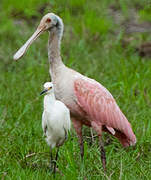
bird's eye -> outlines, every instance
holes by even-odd
[[[46,22],[49,23],[51,22],[51,19],[49,18],[47,18]]]

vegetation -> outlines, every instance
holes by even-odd
[[[34,180],[49,179],[53,179],[53,175],[49,173],[49,149],[42,135],[41,120],[43,97],[38,96],[43,87],[43,83],[50,80],[48,69],[47,44],[48,34],[46,33],[37,40],[30,48],[25,56],[18,62],[13,62],[13,55],[30,36],[36,28],[42,16],[49,12],[53,12],[59,15],[63,19],[65,26],[65,31],[62,43],[62,57],[65,64],[83,74],[95,79],[105,86],[113,95],[120,107],[131,123],[134,131],[137,137],[137,143],[135,147],[124,149],[116,139],[104,133],[105,148],[107,156],[107,173],[104,174],[100,158],[99,148],[97,138],[91,145],[89,135],[89,130],[84,127],[85,149],[85,154],[83,163],[80,159],[79,147],[76,135],[73,128],[67,142],[60,150],[59,156],[58,167],[59,171],[56,175],[56,179],[83,179],[87,180],[98,179],[151,179],[151,125],[150,121],[151,117],[151,62],[149,57],[141,57],[136,50],[143,42],[149,42],[151,39],[150,33],[145,32],[137,32],[126,34],[125,28],[128,22],[136,18],[130,12],[137,14],[139,24],[151,20],[149,4],[150,0],[128,0],[124,1],[120,0],[112,1],[113,0],[103,1],[95,0],[91,1],[81,0],[27,0],[1,0],[0,13],[0,77],[0,177],[3,179],[29,179]],[[115,19],[113,13],[118,12],[123,20]]]

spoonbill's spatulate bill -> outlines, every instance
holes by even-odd
[[[50,65],[50,74],[54,85],[55,95],[57,99],[65,103],[70,110],[73,124],[79,138],[81,157],[83,157],[84,149],[82,135],[82,126],[85,125],[93,128],[97,133],[99,137],[102,163],[104,170],[106,165],[106,160],[104,148],[102,140],[102,131],[105,131],[109,133],[118,138],[121,143],[124,147],[136,144],[136,138],[133,132],[130,124],[127,119],[118,106],[115,100],[108,90],[96,81],[85,76],[65,66],[62,61],[60,54],[60,47],[63,31],[63,23],[61,18],[53,13],[47,13],[42,19],[37,29],[33,35],[25,44],[14,56],[15,60],[19,59],[26,51],[30,44],[41,34],[46,31],[48,31],[50,35],[49,37],[48,52],[49,59]]]

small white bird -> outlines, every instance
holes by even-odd
[[[56,100],[54,93],[54,90],[52,82],[46,82],[44,85],[44,90],[39,94],[41,95],[45,93],[47,94],[44,97],[44,110],[42,116],[42,126],[45,137],[46,135],[46,140],[47,142],[50,147],[50,153],[51,157],[50,162],[50,168],[52,168],[52,164],[54,163],[54,174],[56,170],[56,162],[58,158],[58,154],[59,148],[63,144],[67,137],[68,132],[70,129],[71,123],[70,118],[70,114],[69,110],[65,105],[65,104],[60,101]],[[55,159],[55,161],[53,160],[52,153],[52,149],[55,147],[57,147],[57,151]]]

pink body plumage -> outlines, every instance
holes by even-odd
[[[90,123],[91,125],[96,131],[100,136],[102,132],[102,130],[106,131],[110,133],[119,139],[119,140],[124,147],[131,145],[134,145],[136,142],[136,138],[133,132],[130,124],[124,115],[121,111],[113,97],[106,88],[94,80],[88,79],[89,80],[81,79],[77,79],[74,83],[74,88],[77,99],[77,101],[80,107],[84,110],[91,121]]]

